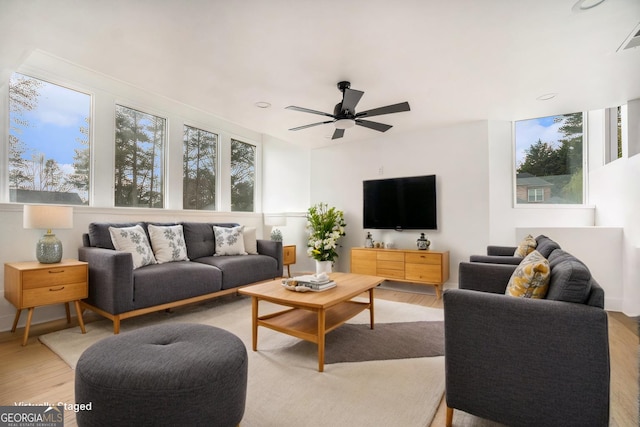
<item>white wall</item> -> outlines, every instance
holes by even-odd
[[[445,128],[403,133],[394,131],[366,141],[346,142],[311,152],[311,203],[326,202],[344,211],[347,226],[336,268],[341,271],[350,271],[349,248],[363,245],[366,233],[362,226],[362,180],[435,174],[437,185],[438,217],[438,230],[424,230],[435,250],[450,250],[450,282],[457,283],[457,264],[471,254],[483,251],[489,238],[488,163],[488,135],[487,122],[478,121]],[[399,232],[388,230],[371,230],[375,241],[393,242],[399,248],[415,248],[421,230],[410,230]]]

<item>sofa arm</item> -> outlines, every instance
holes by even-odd
[[[470,255],[470,262],[492,263],[497,264],[503,264],[518,265],[524,259],[521,257],[510,256],[488,255]]]
[[[89,263],[89,292],[86,302],[111,314],[118,314],[133,310],[133,261],[130,253],[94,247],[79,247],[78,252],[79,260]]]
[[[504,294],[510,278],[517,266],[506,264],[495,264],[468,262],[461,262],[459,265],[459,288],[463,289],[494,293]]]
[[[278,275],[281,276],[283,275],[283,246],[281,241],[275,241],[263,239],[257,239],[257,245],[258,253],[262,255],[267,255],[272,257],[277,260],[277,267]]]
[[[487,255],[494,256],[513,256],[517,248],[518,247],[512,246],[502,246],[490,245],[488,246],[487,247]]]
[[[607,315],[604,310],[586,305],[546,300],[533,300],[451,288],[444,293],[445,338],[446,398],[448,406],[509,425],[535,426],[546,425],[607,426],[609,419],[610,372]]]

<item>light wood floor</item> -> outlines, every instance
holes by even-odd
[[[39,335],[67,327],[65,319],[33,326],[27,346],[21,346],[22,330],[20,329],[14,334],[7,332],[0,332],[0,405],[12,405],[22,402],[33,403],[74,404],[74,372],[56,355],[38,341]],[[638,353],[639,341],[636,321],[627,317],[620,313],[609,313],[610,354],[611,360],[611,427],[627,427],[638,426]],[[442,308],[442,301],[436,299],[435,295],[411,293],[382,289],[376,289],[376,297],[396,301],[438,308]],[[445,426],[445,406],[443,400],[431,426]],[[71,410],[65,412],[65,426],[76,426],[75,416]],[[90,322],[97,319],[92,313],[86,313],[85,322]],[[72,327],[78,327],[72,322]]]

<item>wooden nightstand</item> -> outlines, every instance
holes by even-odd
[[[287,267],[288,277],[291,277],[290,269],[290,265],[296,263],[296,245],[288,245],[283,247],[283,265]]]
[[[5,298],[13,304],[17,309],[11,332],[15,332],[21,312],[24,308],[29,308],[22,345],[26,345],[33,313],[35,307],[59,303],[65,303],[67,320],[70,324],[70,317],[69,302],[74,301],[79,323],[82,333],[86,333],[79,301],[88,296],[88,263],[69,259],[53,264],[44,264],[34,261],[9,263],[5,263],[4,274]]]

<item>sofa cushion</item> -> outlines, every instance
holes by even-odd
[[[257,245],[256,228],[254,227],[245,227],[243,231],[244,243],[245,251],[248,254],[252,254],[257,255],[258,253]]]
[[[276,259],[270,256],[264,255],[247,255],[245,256],[212,256],[191,260],[195,262],[212,265],[218,268],[222,271],[222,289],[228,289],[251,283],[272,279],[281,275],[278,271],[278,263]]]
[[[156,263],[156,261],[145,232],[141,225],[136,225],[132,227],[110,227],[109,230],[113,244],[116,250],[128,252],[132,254],[133,262],[133,269]]]
[[[110,228],[132,227],[136,225],[142,225],[142,223],[131,222],[133,223],[89,223],[89,238],[90,246],[95,247],[115,250],[109,229]]]
[[[514,271],[509,281],[505,294],[518,297],[542,299],[547,293],[550,277],[550,270],[549,261],[536,250],[527,255]]]
[[[211,266],[192,262],[181,261],[169,263],[150,265],[134,270],[134,308],[138,309],[166,303],[220,291],[222,282],[222,275],[220,270]]]
[[[560,248],[559,244],[546,236],[541,235],[535,238],[537,243],[536,250],[544,257],[548,259],[553,251]]]
[[[213,223],[191,222],[182,222],[187,251],[188,259],[192,260],[213,255],[215,251],[215,241],[213,229],[213,225],[227,227],[233,227],[239,225],[235,223]]]
[[[231,255],[248,255],[244,248],[244,238],[243,234],[244,226],[228,227],[221,227],[213,225],[216,246],[214,255],[218,256]]]
[[[152,248],[157,262],[162,263],[180,261],[188,261],[187,252],[182,225],[160,226],[149,224],[148,229]]]
[[[585,264],[574,256],[567,252],[561,249],[556,249],[550,255],[549,260],[551,271],[551,278],[548,293],[546,298],[549,299],[577,303],[584,304],[588,300],[591,290],[591,273]]]
[[[536,249],[537,243],[533,236],[529,234],[521,241],[514,252],[513,256],[520,257],[525,257],[534,250]]]

